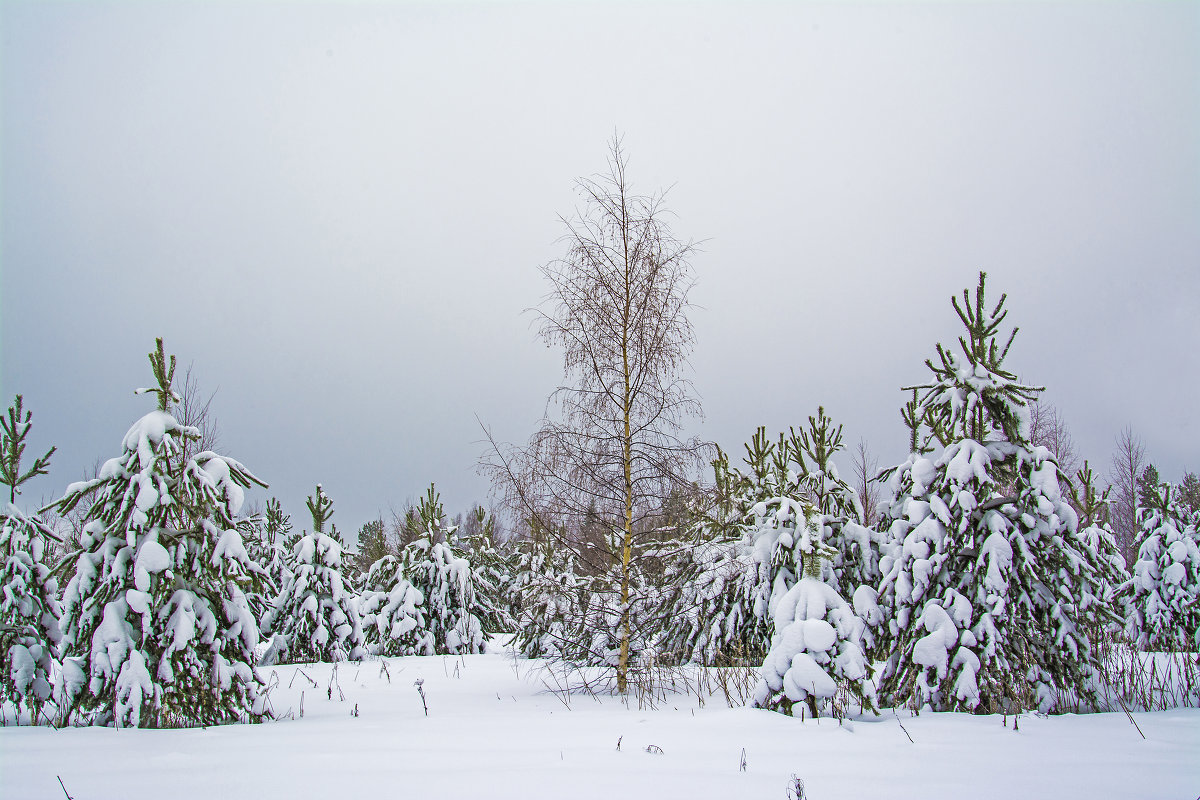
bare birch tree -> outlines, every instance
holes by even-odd
[[[1029,404],[1030,429],[1029,438],[1030,444],[1046,447],[1054,457],[1062,473],[1073,478],[1079,470],[1079,459],[1074,440],[1060,411],[1054,405],[1035,401]]]
[[[1133,550],[1133,542],[1137,530],[1138,482],[1146,463],[1144,446],[1141,439],[1127,426],[1116,438],[1117,449],[1111,458],[1109,476],[1114,492],[1110,517],[1118,543],[1128,563],[1132,564],[1137,554]]]
[[[865,440],[861,438],[853,454],[853,486],[858,496],[861,507],[861,515],[860,524],[868,528],[872,527],[878,515],[877,507],[881,498],[882,483],[875,479],[879,476],[878,458],[872,454]]]
[[[536,312],[542,340],[563,350],[564,382],[550,397],[545,418],[525,448],[494,448],[490,466],[522,516],[553,537],[601,521],[608,534],[605,546],[585,548],[580,558],[613,575],[611,590],[619,604],[619,655],[616,666],[616,689],[627,692],[633,630],[631,611],[642,558],[671,492],[685,490],[708,454],[706,446],[683,435],[682,422],[701,413],[699,403],[684,372],[695,341],[688,315],[688,294],[694,282],[689,261],[694,245],[676,239],[664,219],[663,194],[635,195],[627,178],[628,160],[618,137],[610,142],[608,173],[576,182],[585,206],[572,217],[563,217],[567,255],[541,268],[551,290]]]
[[[193,367],[190,363],[183,376],[183,380],[178,392],[180,399],[175,408],[174,415],[180,424],[197,428],[201,434],[198,440],[184,439],[182,458],[184,462],[194,454],[205,451],[216,450],[221,446],[220,435],[212,405],[216,394],[216,389],[206,395],[201,389],[198,379],[193,372]]]

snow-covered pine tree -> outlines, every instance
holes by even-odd
[[[357,550],[354,556],[354,571],[362,577],[364,587],[371,568],[380,560],[387,555],[395,555],[395,550],[382,517],[364,523],[360,528],[357,535]]]
[[[717,501],[713,512],[698,525],[696,546],[683,557],[672,580],[675,592],[671,605],[675,610],[666,624],[661,647],[674,658],[702,663],[727,663],[734,652],[760,660],[769,646],[774,628],[769,607],[771,597],[777,597],[796,581],[796,573],[786,564],[771,565],[771,553],[756,552],[760,520],[755,511],[761,503],[779,503],[781,498],[814,505],[821,517],[819,540],[835,547],[833,559],[823,567],[837,592],[844,582],[851,598],[862,585],[875,583],[877,556],[873,532],[855,523],[857,496],[839,477],[830,457],[841,447],[841,427],[834,428],[822,407],[809,421],[809,429],[779,436],[778,442],[770,441],[761,426],[746,445],[745,472],[730,467],[723,452],[714,463]]]
[[[1020,591],[1012,592],[1008,613],[1019,621],[1018,642],[1023,638],[1033,661],[1025,675],[1038,708],[1048,711],[1069,711],[1078,707],[1095,708],[1095,684],[1101,665],[1100,648],[1091,640],[1089,622],[1105,608],[1086,604],[1087,598],[1104,595],[1106,582],[1100,558],[1083,547],[1077,535],[1078,518],[1063,489],[1068,480],[1047,448],[1035,445],[1031,450],[1017,449],[1018,472],[1011,490],[1017,500],[1006,510],[1014,526],[1010,538]]]
[[[276,594],[289,576],[287,562],[287,555],[295,545],[299,537],[292,533],[293,527],[289,515],[284,513],[280,501],[272,496],[267,501],[255,543],[255,548],[251,552],[267,573]]]
[[[415,655],[434,655],[436,650],[434,636],[426,621],[423,595],[405,576],[403,567],[398,557],[388,554],[377,560],[368,571],[359,602],[366,651],[370,654],[388,657]]]
[[[592,576],[600,562],[596,559],[585,559],[573,548],[564,544],[568,539],[564,531],[554,535],[542,528],[542,515],[534,514],[527,520],[530,535],[516,544],[509,592],[516,633],[513,644],[517,651],[530,658],[546,658],[566,664],[601,666],[609,664],[607,652],[593,653],[589,650],[593,633],[586,628],[594,587]]]
[[[482,603],[476,592],[476,580],[470,562],[455,551],[449,540],[455,529],[448,525],[436,488],[431,484],[417,510],[423,534],[404,548],[400,556],[404,574],[424,597],[424,611],[427,624],[434,640],[435,652],[439,654],[482,653],[488,638],[497,631],[488,627],[491,609]]]
[[[614,669],[619,665],[624,618],[629,621],[629,644],[633,653],[628,662],[627,678],[640,684],[653,664],[653,640],[663,615],[663,597],[641,571],[647,562],[640,561],[630,566],[626,574],[629,580],[629,615],[625,617],[621,614],[620,585],[614,568],[598,575],[578,573],[579,555],[568,550],[565,559],[552,561],[548,571],[536,576],[538,593],[521,618],[532,622],[530,633],[537,636],[536,645],[544,648],[547,655],[570,667],[593,666]],[[521,635],[530,638],[523,629]]]
[[[55,535],[35,516],[27,516],[11,504],[7,504],[0,514],[0,656],[0,697],[14,704],[19,712],[23,707],[35,723],[51,697],[54,669],[61,637],[59,618],[61,614],[57,582],[44,562],[48,543]]]
[[[1082,584],[1078,605],[1087,626],[1089,639],[1096,644],[1110,633],[1120,628],[1123,621],[1116,604],[1116,592],[1128,578],[1126,564],[1109,521],[1109,487],[1100,492],[1093,471],[1086,459],[1070,487],[1071,503],[1080,516],[1076,540],[1079,551],[1091,563],[1096,581]]]
[[[14,505],[20,486],[38,475],[46,474],[54,448],[36,460],[30,469],[22,472],[21,463],[31,426],[31,413],[23,408],[23,396],[16,395],[14,404],[7,409],[7,418],[0,418],[0,485],[7,486],[10,493],[9,501],[0,504],[0,642],[0,697],[14,704],[18,712],[25,708],[35,723],[51,697],[53,672],[61,636],[58,619],[61,614],[57,582],[46,565],[49,543],[59,539],[38,516],[25,514]]]
[[[768,650],[773,630],[767,605],[770,593],[770,570],[762,570],[754,557],[752,511],[756,504],[794,489],[796,474],[788,469],[787,444],[782,438],[778,446],[766,436],[765,428],[759,427],[746,446],[746,472],[730,466],[727,454],[720,451],[713,462],[715,503],[696,528],[694,547],[681,549],[680,558],[671,567],[667,583],[672,593],[668,605],[673,611],[667,618],[658,644],[663,658],[672,663],[693,663],[722,666],[760,663]]]
[[[50,459],[56,450],[54,446],[43,455],[37,458],[29,470],[21,472],[21,462],[27,445],[25,441],[31,428],[31,412],[23,408],[23,395],[17,394],[13,404],[8,408],[6,417],[0,417],[0,484],[8,487],[10,493],[9,504],[15,504],[22,484],[39,475],[47,474]]]
[[[832,512],[835,473],[828,461],[828,426],[807,440],[793,433],[772,443],[761,426],[746,446],[746,473],[730,468],[723,453],[714,463],[717,502],[707,520],[700,525],[700,541],[675,582],[676,592],[670,605],[676,610],[661,639],[662,648],[678,660],[720,664],[763,655],[762,679],[755,693],[755,705],[791,713],[793,703],[805,701],[813,714],[842,686],[869,706],[863,686],[868,677],[862,637],[866,626],[835,589],[821,580],[834,575],[825,562],[839,552],[822,542],[826,521],[838,515],[821,513],[812,500],[827,499]],[[805,470],[804,453],[817,456],[812,468]],[[867,588],[869,602],[873,610],[874,593]],[[806,643],[803,631],[812,628]]]
[[[1189,517],[1193,518],[1200,515],[1200,478],[1196,473],[1188,471],[1184,475],[1177,489],[1178,498],[1180,503],[1187,511]]]
[[[55,506],[66,514],[87,496],[94,496],[63,602],[64,695],[77,720],[123,727],[165,727],[262,720],[265,715],[260,682],[251,667],[260,632],[245,595],[260,580],[261,568],[248,557],[237,525],[245,488],[262,483],[237,461],[206,450],[182,460],[182,440],[199,438],[196,429],[180,425],[167,409],[179,399],[171,387],[176,358],[166,359],[160,338],[150,359],[158,387],[141,391],[158,395],[158,408],[137,421],[124,437],[121,455],[106,462],[95,479],[72,484]]]
[[[1155,465],[1151,463],[1144,468],[1136,483],[1137,488],[1138,504],[1140,508],[1150,507],[1154,505],[1156,500],[1161,499],[1162,483],[1159,473]]]
[[[822,581],[823,563],[838,552],[821,541],[824,516],[814,505],[779,496],[755,505],[755,552],[759,564],[773,573],[771,598],[768,602],[774,630],[770,649],[764,660],[753,699],[754,706],[792,714],[794,703],[805,702],[811,715],[818,716],[821,706],[829,703],[842,685],[866,707],[872,706],[865,687],[870,677],[863,645],[864,622],[832,586]]]
[[[1126,637],[1138,648],[1144,650],[1194,652],[1200,649],[1200,540],[1194,520],[1179,501],[1177,491],[1168,484],[1153,484],[1146,482],[1143,486],[1142,505],[1139,509],[1139,529],[1135,543],[1138,555],[1133,567],[1132,576],[1120,589]]]
[[[673,590],[662,635],[658,642],[660,658],[668,663],[696,663],[707,666],[738,666],[761,663],[770,639],[770,621],[754,614],[757,585],[757,570],[746,541],[740,538],[702,539],[691,547],[681,550],[680,557],[668,577],[668,584]]]
[[[760,663],[770,638],[769,623],[753,614],[756,571],[748,550],[741,539],[703,540],[681,554],[678,577],[669,581],[677,590],[677,599],[668,604],[672,612],[667,618],[663,636],[660,641],[661,657],[670,663],[692,662],[708,666],[729,666]]]
[[[319,483],[314,495],[308,497],[308,506],[313,522],[313,531],[299,536],[287,554],[283,585],[263,623],[264,631],[275,635],[268,660],[298,662],[334,662],[364,658],[363,633],[357,603],[345,584],[341,570],[343,546],[336,538],[324,530],[332,514],[332,502]]]
[[[981,273],[973,302],[967,290],[952,303],[967,332],[959,340],[962,356],[938,344],[938,363],[926,362],[933,375],[912,415],[913,441],[921,451],[926,447],[914,426],[925,426],[945,449],[929,458],[917,451],[891,475],[888,514],[890,544],[881,560],[883,578],[878,596],[887,624],[880,650],[890,653],[880,677],[879,696],[887,704],[931,705],[935,710],[1002,711],[1094,700],[1091,684],[1098,667],[1097,657],[1084,633],[1078,600],[1094,587],[1098,577],[1076,543],[1077,516],[1062,496],[1057,465],[1045,448],[1031,448],[1025,436],[1023,408],[1041,390],[1021,383],[1002,365],[1017,331],[1001,346],[997,338],[1005,317],[1004,296],[990,310],[985,304],[985,275]]]
[[[467,523],[456,532],[456,544],[464,553],[471,565],[477,598],[481,606],[486,609],[483,619],[484,627],[493,632],[513,630],[515,622],[510,610],[510,588],[513,581],[514,560],[511,553],[503,550],[499,540],[496,519],[481,506],[476,506],[470,511]]]
[[[289,516],[283,513],[279,500],[271,496],[267,501],[264,513],[249,519],[249,529],[246,534],[246,549],[253,561],[263,567],[264,575],[260,591],[247,594],[251,607],[259,623],[260,631],[266,632],[265,621],[285,581],[290,574],[288,564],[288,554],[297,537],[291,535],[292,526]],[[273,664],[278,652],[274,647],[265,661],[260,660],[261,665]],[[277,644],[282,645],[282,638]]]
[[[808,428],[798,434],[791,432],[791,451],[799,469],[800,483],[821,516],[822,533],[821,540],[836,551],[829,564],[832,574],[832,585],[842,597],[852,598],[861,586],[877,587],[880,576],[878,565],[878,534],[856,522],[862,515],[857,494],[839,475],[831,459],[842,448],[842,425],[834,426],[822,407],[818,407],[818,415],[808,417]]]
[[[517,544],[509,589],[513,602],[516,635],[512,645],[528,658],[546,658],[566,667],[591,666],[614,667],[619,657],[619,642],[616,632],[620,616],[612,616],[611,564],[592,558],[588,549],[583,556],[566,543],[569,539],[564,530],[552,535],[541,527],[541,514],[529,518],[530,536]],[[635,614],[631,626],[634,640],[643,646],[644,640],[638,633]],[[599,538],[601,548],[611,543]]]
[[[574,552],[568,548],[554,548],[549,542],[532,539],[523,541],[517,546],[510,592],[515,601],[513,607],[516,634],[512,645],[528,658],[563,658],[570,646],[570,635],[574,628],[572,621],[578,617],[577,608],[582,607],[581,593],[585,591],[574,562]]]
[[[247,539],[247,550],[255,561],[263,567],[269,580],[270,597],[274,597],[281,587],[287,574],[286,557],[298,537],[293,537],[290,516],[285,514],[278,499],[272,497],[267,500],[264,513],[253,518],[253,535]]]

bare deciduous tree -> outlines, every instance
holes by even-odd
[[[1060,411],[1053,405],[1034,401],[1029,405],[1030,427],[1029,440],[1031,444],[1046,447],[1054,457],[1062,473],[1073,478],[1079,470],[1079,459],[1073,438]]]
[[[212,405],[217,389],[206,395],[200,389],[199,381],[193,371],[193,366],[189,364],[183,376],[182,384],[177,388],[179,399],[174,410],[174,416],[182,425],[196,427],[201,434],[199,440],[183,439],[183,461],[200,452],[218,450],[221,444],[219,432]]]
[[[857,493],[861,508],[860,524],[868,528],[872,526],[877,516],[877,506],[880,500],[881,484],[875,480],[879,474],[878,459],[871,452],[865,440],[860,440],[853,453],[854,462],[853,473],[853,487]]]
[[[537,312],[542,340],[563,350],[565,383],[551,395],[543,422],[526,448],[493,448],[489,467],[517,505],[519,515],[535,521],[536,528],[555,536],[599,518],[610,535],[597,558],[612,566],[612,590],[620,610],[617,691],[626,693],[630,662],[631,606],[639,560],[673,491],[685,490],[708,453],[705,444],[683,437],[682,421],[700,414],[700,405],[683,373],[695,341],[688,317],[688,294],[694,282],[689,261],[694,245],[676,240],[664,219],[663,195],[635,195],[626,176],[628,160],[617,137],[610,143],[608,173],[576,182],[585,206],[572,218],[563,217],[567,255],[541,269],[552,289]]]
[[[1139,437],[1135,435],[1131,427],[1126,427],[1116,438],[1117,449],[1111,458],[1109,476],[1114,493],[1112,502],[1110,519],[1120,547],[1128,563],[1132,564],[1136,554],[1132,551],[1133,541],[1137,530],[1138,482],[1145,465],[1145,448]]]

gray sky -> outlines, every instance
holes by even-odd
[[[905,457],[901,386],[925,380],[924,359],[960,332],[948,300],[987,269],[993,292],[1006,291],[1019,335],[1008,362],[1063,412],[1083,455],[1106,468],[1116,433],[1131,424],[1167,479],[1200,468],[1200,315],[1200,3],[663,4],[23,3],[0,4],[0,400],[21,392],[35,417],[32,450],[58,445],[51,473],[27,490],[25,504],[55,497],[96,459],[116,456],[125,429],[154,402],[131,391],[152,381],[146,356],[158,334],[211,391],[226,453],[246,463],[305,527],[304,498],[320,480],[335,502],[335,522],[347,532],[436,482],[451,513],[487,496],[488,484],[475,473],[483,419],[501,440],[525,441],[561,375],[559,354],[536,342],[524,310],[546,292],[537,267],[564,252],[557,215],[575,208],[574,178],[602,170],[613,129],[623,132],[635,189],[667,187],[677,236],[697,239],[694,381],[708,415],[695,431],[736,453],[760,423],[773,432],[801,423],[821,405],[888,465]]]

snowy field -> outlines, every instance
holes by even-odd
[[[106,798],[340,798],[787,798],[792,774],[802,779],[809,800],[845,798],[1169,798],[1191,800],[1200,794],[1200,709],[1133,714],[1145,740],[1124,714],[1021,716],[1017,732],[1000,717],[931,713],[858,719],[840,726],[832,719],[804,722],[767,711],[728,707],[720,695],[701,704],[694,695],[677,695],[653,709],[627,707],[614,697],[559,696],[542,683],[555,683],[538,662],[493,654],[461,657],[415,657],[326,665],[279,666],[262,670],[264,678],[279,685],[270,694],[278,722],[180,730],[0,728],[0,797],[63,799],[57,775],[75,800]],[[430,711],[426,717],[414,682],[421,678]]]

